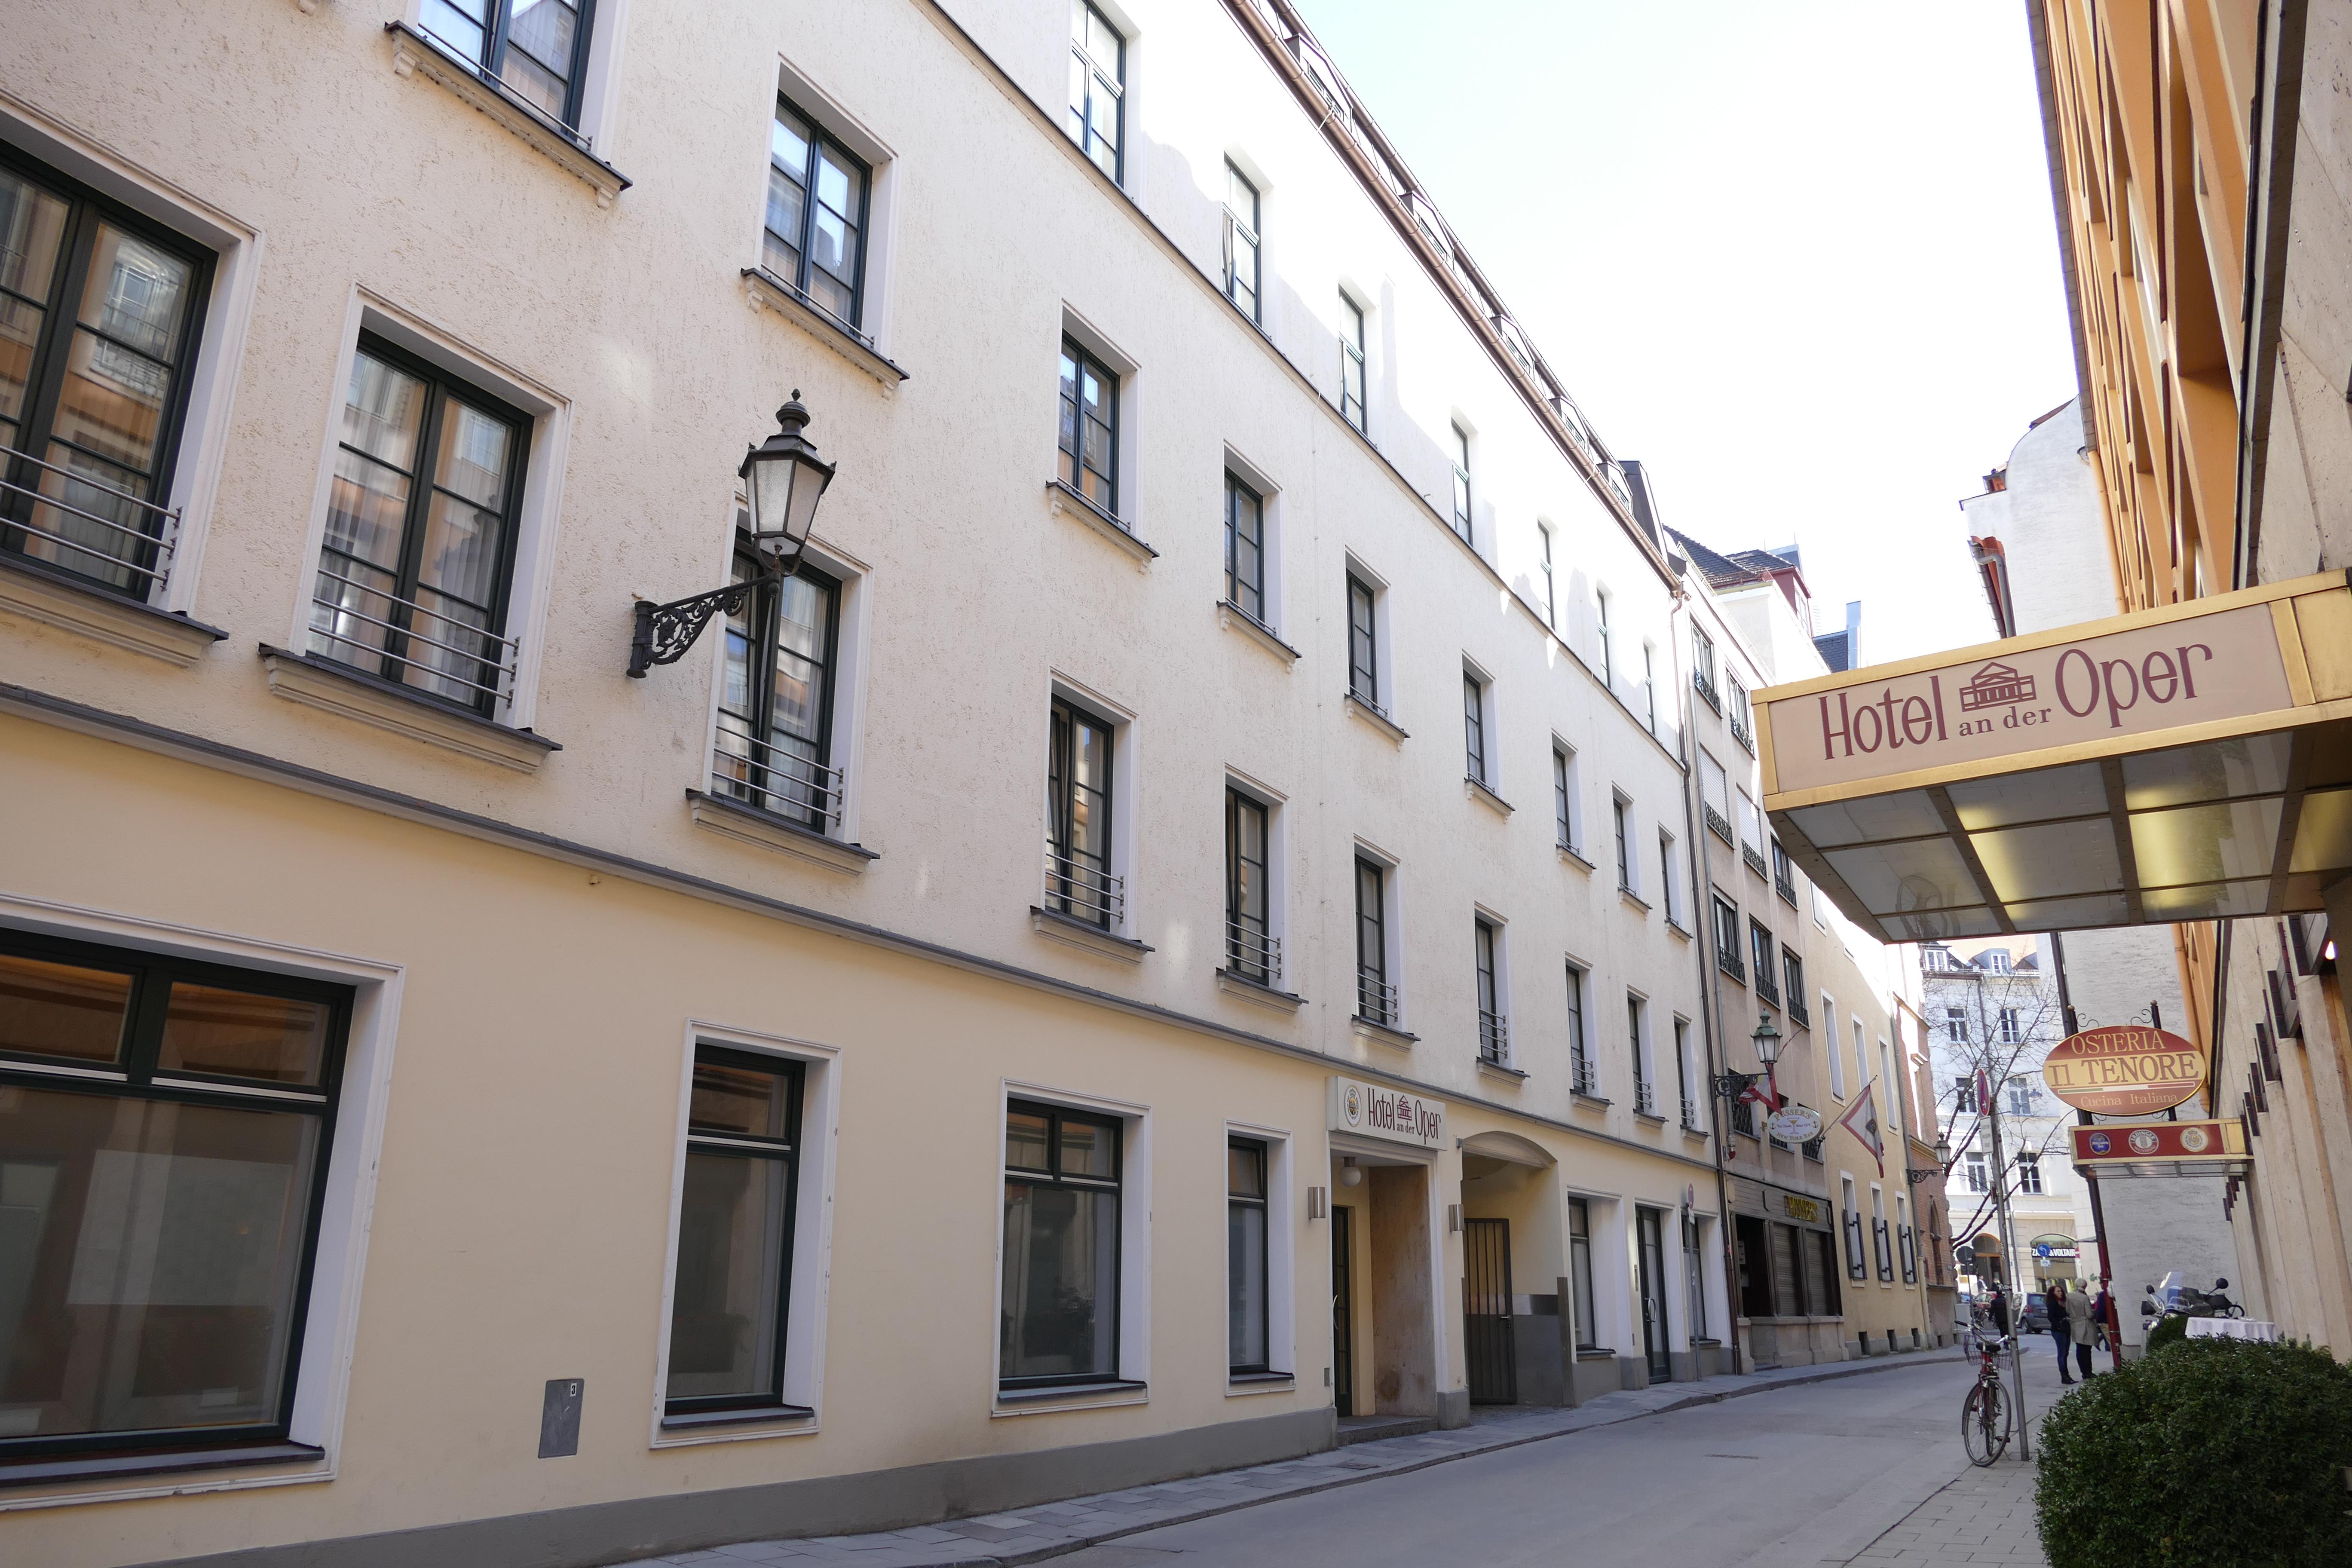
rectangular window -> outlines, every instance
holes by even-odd
[[[1572,1092],[1597,1098],[1599,1092],[1596,1077],[1587,1047],[1584,1012],[1585,972],[1572,963],[1566,966],[1566,987],[1568,1036]]]
[[[1654,663],[1655,652],[1654,646],[1646,642],[1643,645],[1643,685],[1647,727],[1654,734],[1657,728],[1658,716]]]
[[[1660,897],[1667,921],[1678,926],[1684,923],[1679,895],[1680,876],[1675,855],[1675,842],[1674,836],[1662,828],[1658,836],[1658,861],[1660,868]]]
[[[1614,690],[1613,654],[1610,619],[1610,595],[1606,590],[1596,590],[1597,628],[1598,647],[1601,663],[1601,678],[1604,688]]]
[[[1598,1349],[1597,1331],[1593,1318],[1595,1304],[1592,1274],[1590,1212],[1587,1199],[1571,1196],[1567,1200],[1570,1224],[1570,1258],[1575,1342],[1580,1351]]]
[[[1983,1152],[1971,1151],[1966,1153],[1964,1160],[1964,1170],[1968,1189],[1971,1194],[1981,1194],[1990,1191],[1990,1182],[1987,1157]]]
[[[1465,542],[1473,542],[1472,501],[1469,436],[1456,424],[1452,428],[1453,444],[1453,501],[1452,526]]]
[[[1769,928],[1751,919],[1749,925],[1750,950],[1754,966],[1754,986],[1761,999],[1777,1004],[1780,1000],[1775,972],[1773,937]]]
[[[1358,1015],[1372,1022],[1393,1026],[1398,1017],[1396,987],[1389,981],[1385,936],[1386,869],[1378,863],[1360,857],[1356,863],[1356,896],[1358,979]]]
[[[1719,698],[1716,684],[1716,659],[1715,646],[1709,635],[1702,627],[1693,625],[1694,688],[1711,707],[1719,707]]]
[[[2020,1010],[2011,1006],[1999,1009],[1998,1019],[1998,1041],[2003,1044],[2021,1043],[2023,1037],[2020,1020]]]
[[[1253,321],[1261,321],[1260,219],[1261,208],[1259,191],[1229,162],[1226,165],[1228,186],[1225,208],[1225,291]]]
[[[1479,1055],[1483,1060],[1500,1065],[1507,1063],[1509,1054],[1507,1023],[1503,1007],[1497,957],[1497,933],[1495,926],[1484,919],[1474,920],[1474,958],[1478,1012]]]
[[[85,944],[9,935],[0,945],[0,1459],[284,1442],[295,1400],[296,1364],[344,1051],[351,994],[342,988]]]
[[[1549,527],[1538,524],[1544,616],[1547,626],[1558,629],[1554,565],[1553,532]]]
[[[1781,951],[1781,961],[1785,1005],[1791,1019],[1801,1026],[1810,1024],[1807,992],[1802,959],[1794,950],[1784,945]]]
[[[1850,1020],[1852,1025],[1855,1074],[1855,1084],[1858,1090],[1871,1081],[1870,1063],[1865,1043],[1864,1021],[1857,1016]]]
[[[1612,825],[1619,887],[1623,891],[1637,892],[1636,868],[1632,851],[1632,807],[1623,796],[1612,796]]]
[[[840,588],[830,577],[803,565],[790,578],[755,589],[741,609],[728,614],[712,790],[824,834],[839,826],[843,805],[842,771],[830,764]],[[770,569],[740,537],[733,580],[759,580]]]
[[[169,492],[210,272],[208,256],[39,166],[0,162],[0,552],[30,559],[141,601],[157,598],[168,574]]]
[[[1842,1179],[1843,1204],[1840,1220],[1845,1235],[1846,1265],[1849,1277],[1858,1279],[1865,1278],[1867,1271],[1863,1228],[1863,1217],[1858,1209],[1856,1187],[1851,1176]]]
[[[771,165],[763,240],[762,268],[823,311],[854,331],[859,327],[862,312],[862,281],[870,184],[870,169],[780,95],[772,129]]]
[[[2013,1116],[2026,1116],[2033,1113],[2034,1092],[2029,1081],[2022,1078],[2013,1078],[2008,1080],[2007,1112]]]
[[[704,1046],[697,1049],[689,1107],[667,1385],[667,1411],[672,1415],[715,1410],[781,1407],[796,1199],[803,1077],[802,1065],[761,1055]]]
[[[1629,1047],[1635,1087],[1635,1110],[1642,1115],[1654,1114],[1654,1094],[1644,1040],[1645,1005],[1640,997],[1629,994],[1626,1005]]]
[[[352,363],[310,622],[311,652],[486,715],[512,696],[513,640],[504,636],[530,425],[524,415],[362,333]]]
[[[1118,384],[1117,374],[1072,339],[1064,337],[1060,356],[1059,479],[1107,513],[1116,516],[1118,507],[1117,460]]]
[[[2037,1153],[2027,1152],[2018,1155],[2017,1160],[2020,1175],[2020,1191],[2030,1195],[2042,1195],[2044,1191],[2040,1158]]]
[[[1268,812],[1265,805],[1229,786],[1226,795],[1226,966],[1232,973],[1262,984],[1272,985],[1279,979],[1278,944],[1270,928],[1270,904],[1267,877],[1268,844]]]
[[[1741,935],[1738,912],[1736,906],[1717,895],[1713,900],[1716,958],[1718,968],[1734,979],[1744,982],[1746,978],[1745,964],[1741,955]]]
[[[1007,1110],[1000,1356],[1000,1381],[1006,1389],[1051,1384],[1112,1381],[1118,1378],[1122,1122],[1014,1100]]]
[[[1575,847],[1574,794],[1571,773],[1572,756],[1566,749],[1556,745],[1553,752],[1553,765],[1555,797],[1556,834],[1558,847],[1565,850]]]
[[[1694,1092],[1692,1064],[1689,1048],[1689,1026],[1687,1020],[1678,1017],[1674,1020],[1675,1052],[1682,1127],[1696,1131],[1697,1127],[1697,1106]]]
[[[1270,1371],[1268,1259],[1268,1151],[1265,1142],[1234,1137],[1228,1142],[1228,1316],[1229,1373],[1261,1373]]]
[[[1342,352],[1340,369],[1341,412],[1345,420],[1360,432],[1368,432],[1365,313],[1344,292],[1341,296],[1340,340]]]
[[[1067,131],[1087,156],[1116,183],[1123,183],[1122,145],[1125,38],[1095,6],[1085,0],[1073,0]]]
[[[1975,1114],[1977,1110],[1973,1075],[1962,1074],[1955,1079],[1956,1112],[1959,1114]]]
[[[1825,1232],[1806,1231],[1798,1233],[1802,1255],[1806,1312],[1835,1317],[1840,1311],[1836,1278],[1831,1261],[1832,1237]]]
[[[1792,909],[1798,906],[1797,893],[1792,862],[1780,840],[1776,837],[1771,839],[1769,848],[1775,890]]]
[[[1058,697],[1051,705],[1046,868],[1047,909],[1108,929],[1117,929],[1123,915],[1123,881],[1110,873],[1113,745],[1113,726]]]
[[[1485,701],[1486,692],[1484,684],[1465,671],[1463,681],[1465,730],[1465,769],[1467,776],[1483,784],[1488,783],[1486,733]]]
[[[1946,1022],[1948,1043],[1969,1044],[1969,1029],[1965,1009],[1961,1007],[1947,1007],[1946,1012]]]
[[[1230,604],[1261,625],[1270,625],[1265,606],[1265,517],[1263,498],[1236,477],[1228,472],[1225,484],[1225,515],[1226,595]]]
[[[1885,1203],[1883,1191],[1874,1185],[1872,1189],[1873,1207],[1871,1222],[1875,1259],[1879,1279],[1891,1282],[1895,1273],[1895,1262],[1890,1230],[1885,1215]]]
[[[1375,590],[1351,574],[1348,580],[1350,647],[1349,668],[1349,692],[1375,710],[1386,712],[1381,698]]]
[[[1728,721],[1734,738],[1752,755],[1756,750],[1748,692],[1738,679],[1727,670],[1725,675],[1726,704]]]
[[[424,0],[420,19],[422,31],[567,131],[576,130],[591,28],[591,5],[564,0]]]
[[[1838,1042],[1836,1012],[1833,1001],[1826,992],[1820,996],[1822,1014],[1822,1035],[1829,1064],[1832,1094],[1842,1099],[1846,1095],[1845,1078]]]

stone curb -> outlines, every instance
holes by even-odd
[[[1696,1393],[1660,1406],[1640,1410],[1563,1430],[1501,1438],[1485,1445],[1370,1471],[1323,1479],[1244,1500],[1224,1501],[1186,1513],[1110,1530],[1015,1553],[941,1561],[940,1568],[1022,1568],[1129,1536],[1189,1523],[1257,1506],[1409,1474],[1453,1462],[1752,1394],[1910,1366],[1966,1360],[1964,1353],[1957,1350],[1892,1355],[1858,1364],[1843,1364],[1811,1373],[1712,1393]]]

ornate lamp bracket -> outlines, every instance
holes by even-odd
[[[641,600],[635,605],[635,625],[627,676],[642,679],[652,666],[674,664],[691,648],[715,616],[743,613],[756,590],[781,580],[782,574],[772,573],[730,584],[717,590],[661,605]]]

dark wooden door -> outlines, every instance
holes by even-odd
[[[1331,1209],[1332,1250],[1331,1284],[1334,1320],[1333,1368],[1335,1414],[1343,1417],[1354,1415],[1352,1390],[1352,1357],[1353,1337],[1351,1277],[1351,1240],[1352,1207],[1334,1205]]]
[[[1654,1381],[1664,1381],[1671,1377],[1662,1214],[1659,1210],[1636,1207],[1639,1290],[1645,1354],[1650,1376]]]
[[[1465,1350],[1470,1400],[1474,1404],[1516,1404],[1516,1362],[1512,1319],[1513,1298],[1507,1220],[1474,1218],[1464,1220],[1465,1273],[1464,1281]]]

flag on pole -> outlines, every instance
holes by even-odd
[[[1865,1085],[1853,1105],[1841,1120],[1841,1123],[1871,1151],[1877,1162],[1881,1177],[1885,1175],[1884,1149],[1878,1113],[1874,1102],[1874,1084]]]

